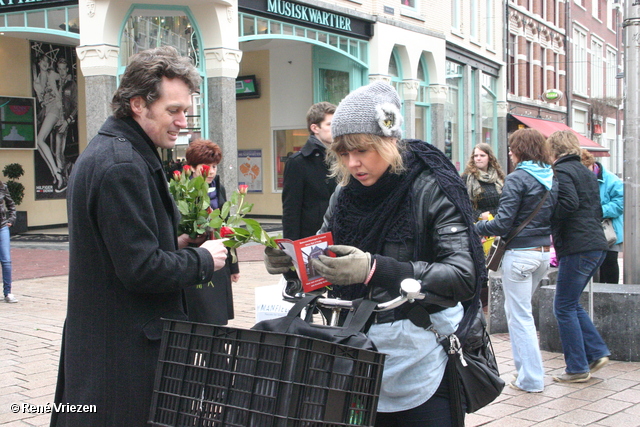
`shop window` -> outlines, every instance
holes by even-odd
[[[401,4],[408,7],[415,8],[416,7],[416,3],[415,0],[401,0]]]
[[[286,167],[286,162],[290,156],[299,151],[300,151],[307,141],[310,134],[307,129],[284,129],[280,130],[274,130],[273,135],[275,159],[275,177],[274,181],[276,186],[275,191],[281,191],[283,187],[284,168]]]
[[[322,90],[323,92],[322,99],[333,104],[338,105],[341,100],[349,93],[349,73],[343,71],[324,69],[320,69],[320,80],[322,83]]]
[[[490,75],[483,73],[482,78],[481,100],[482,106],[482,135],[483,141],[491,145],[495,150],[497,147],[497,100],[496,91],[497,79]]]
[[[420,60],[418,68],[418,73],[419,87],[415,110],[415,138],[430,142],[430,103],[428,91],[429,89],[429,80],[427,70],[424,64],[424,59]]]
[[[459,172],[463,163],[462,151],[463,143],[462,138],[463,133],[461,117],[462,117],[461,110],[462,106],[461,97],[464,92],[462,77],[462,66],[450,61],[446,61],[446,82],[448,87],[447,98],[444,110],[445,153],[454,164]]]

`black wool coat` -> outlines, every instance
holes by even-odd
[[[51,426],[106,427],[121,426],[142,427],[147,425],[163,324],[161,318],[186,319],[182,288],[211,280],[214,270],[212,258],[204,248],[177,249],[177,228],[179,214],[171,196],[159,156],[137,123],[110,117],[76,162],[70,179],[67,196],[69,231],[69,282],[67,315],[63,332],[60,366],[55,401],[64,404],[96,406],[96,413],[59,413],[52,416]]]
[[[552,228],[553,242],[558,258],[578,253],[601,250],[606,251],[608,247],[601,224],[603,218],[599,188],[596,176],[586,167],[582,164],[578,155],[568,155],[559,158],[554,165],[554,170],[558,183],[559,192],[558,199],[552,220]]]
[[[325,150],[317,144],[322,144],[315,136],[311,136],[301,150],[290,157],[285,164],[282,195],[283,215],[282,219],[283,227],[283,237],[294,240],[315,235],[322,225],[324,215],[328,207],[330,198],[336,186],[335,180],[328,177],[329,172],[325,160]]]

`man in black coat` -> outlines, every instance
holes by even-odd
[[[311,135],[301,150],[290,157],[286,162],[284,171],[282,200],[283,210],[283,237],[292,240],[296,240],[316,234],[322,225],[323,217],[328,206],[329,200],[336,186],[335,180],[328,177],[328,168],[325,162],[326,149],[333,141],[331,133],[331,122],[336,106],[327,102],[321,102],[311,106],[307,114],[307,125]]]
[[[147,425],[163,326],[161,318],[186,319],[182,288],[210,281],[214,272],[224,266],[227,252],[220,240],[207,241],[199,247],[187,247],[188,243],[199,243],[177,234],[179,213],[171,196],[157,148],[173,149],[180,130],[187,126],[186,115],[191,105],[191,94],[199,88],[200,76],[188,58],[181,57],[173,47],[163,47],[138,53],[131,60],[112,101],[114,115],[107,120],[76,162],[70,180],[67,194],[70,262],[67,316],[63,331],[61,356],[55,402],[64,405],[91,405],[86,413],[64,411],[52,414],[51,426],[105,427],[122,426],[142,427]]]

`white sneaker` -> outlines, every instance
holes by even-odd
[[[4,301],[7,303],[17,303],[18,301],[12,293],[9,294],[8,294],[4,297]]]

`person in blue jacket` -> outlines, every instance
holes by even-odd
[[[615,231],[617,239],[615,243],[608,248],[605,259],[600,268],[598,282],[619,284],[620,273],[619,272],[618,255],[623,249],[622,245],[624,236],[624,223],[623,219],[624,205],[623,185],[622,180],[612,173],[604,168],[603,164],[596,162],[593,155],[588,151],[583,149],[581,153],[581,161],[586,166],[596,175],[599,184],[600,196],[603,214],[604,219],[608,218],[612,219],[612,223]]]

